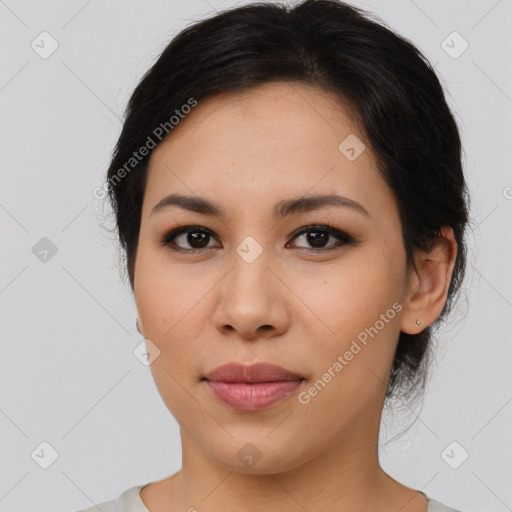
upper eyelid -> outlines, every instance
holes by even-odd
[[[164,237],[168,237],[171,235],[173,237],[195,231],[200,232],[205,232],[214,237],[217,238],[217,236],[213,230],[202,226],[188,225],[183,225],[185,226],[178,227],[165,232]],[[309,229],[313,230],[316,229],[328,232],[338,232],[342,235],[344,231],[328,224],[314,223],[312,224],[305,225],[293,231],[288,237],[295,237],[305,233]],[[350,236],[347,232],[346,236]]]

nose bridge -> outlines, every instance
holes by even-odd
[[[233,266],[231,271],[230,282],[231,292],[241,296],[248,294],[249,299],[251,294],[266,295],[268,288],[271,284],[269,280],[271,273],[268,269],[269,263],[270,249],[264,246],[262,241],[257,241],[253,236],[247,236],[235,249],[232,260]]]

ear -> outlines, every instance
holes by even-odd
[[[417,271],[411,268],[408,275],[407,285],[403,299],[404,313],[402,317],[401,331],[411,334],[416,334],[435,321],[440,314],[446,302],[450,283],[457,252],[457,245],[452,227],[442,226],[440,235],[431,251],[416,253],[415,258]],[[415,323],[418,318],[421,322],[420,327]]]
[[[136,319],[136,327],[138,332],[142,335],[143,335],[141,328],[141,323],[139,318],[137,316]]]

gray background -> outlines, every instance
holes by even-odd
[[[135,308],[129,287],[118,277],[115,241],[104,227],[112,225],[92,190],[100,186],[121,126],[120,120],[130,93],[171,37],[190,22],[237,3],[213,0],[132,2],[88,0],[35,2],[0,0],[1,65],[0,70],[0,222],[1,230],[0,303],[2,340],[0,351],[0,511],[72,511],[115,497],[128,487],[160,479],[180,469],[181,457],[178,426],[159,397],[149,370],[132,353],[142,340],[135,328]],[[422,49],[441,76],[461,129],[465,151],[465,166],[473,201],[468,274],[458,310],[439,336],[438,355],[422,410],[410,411],[404,419],[384,422],[381,455],[384,468],[397,479],[465,512],[512,510],[511,376],[512,258],[512,177],[510,168],[512,95],[511,42],[512,1],[385,0],[352,3],[372,11]],[[446,52],[442,42],[455,30],[469,43],[468,49],[455,59]],[[30,45],[44,46],[38,34],[46,30],[60,45],[52,55],[43,59]],[[452,55],[463,49],[463,39],[447,38]],[[389,441],[417,416],[416,424],[399,440]],[[48,442],[59,455],[46,470],[39,466],[50,462],[51,450],[41,443]],[[459,463],[465,449],[470,457],[456,469],[449,466]],[[49,38],[43,48],[51,49]]]

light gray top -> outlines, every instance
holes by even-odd
[[[149,482],[142,485],[137,485],[126,490],[114,500],[109,501],[76,512],[98,512],[98,508],[103,512],[150,512],[143,502],[140,496],[140,492]],[[428,505],[427,512],[461,512],[428,497],[424,492],[418,491],[424,495],[428,501]]]

